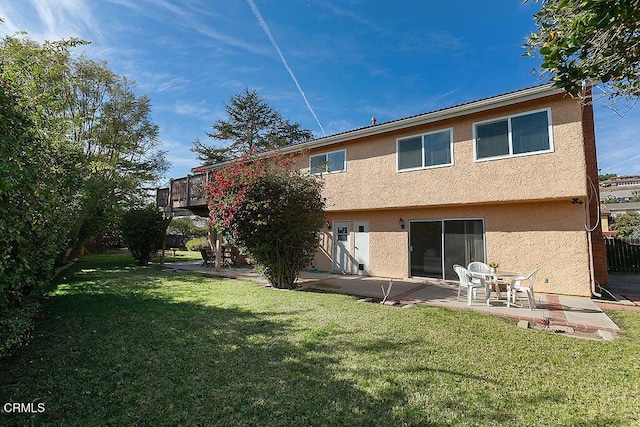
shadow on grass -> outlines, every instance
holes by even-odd
[[[31,345],[18,353],[15,357],[0,361],[0,395],[8,402],[43,402],[47,410],[42,414],[0,414],[0,424],[15,425],[162,425],[267,425],[271,426],[314,425],[509,425],[519,420],[521,425],[556,424],[537,417],[537,406],[569,405],[569,396],[561,392],[547,393],[527,388],[513,388],[503,376],[487,376],[482,369],[470,370],[463,359],[458,367],[453,363],[464,350],[421,339],[374,335],[353,342],[342,319],[304,328],[294,320],[307,314],[304,304],[289,309],[282,303],[273,311],[250,310],[218,296],[206,299],[200,294],[225,291],[222,286],[202,285],[203,278],[188,274],[165,274],[157,270],[104,261],[90,268],[81,262],[62,279],[57,290],[45,304],[45,316]],[[625,425],[615,416],[594,415],[587,420],[583,411],[573,425]],[[423,355],[399,362],[406,347]],[[450,316],[431,321],[428,326],[437,328],[438,322],[451,322]],[[265,297],[264,290],[257,294],[244,290],[246,298]],[[458,335],[475,334],[463,323]],[[449,360],[441,361],[444,350],[450,350]],[[564,425],[572,425],[572,420],[564,418]],[[518,418],[524,410],[526,419]]]
[[[47,408],[44,414],[1,414],[0,419],[21,425],[38,425],[46,421],[75,425],[287,425],[343,425],[366,424],[401,425],[392,413],[391,408],[359,390],[349,381],[336,378],[331,368],[336,362],[330,353],[325,353],[306,342],[291,341],[290,326],[278,313],[256,313],[241,309],[200,305],[147,294],[157,283],[138,269],[134,285],[115,285],[123,279],[107,280],[98,277],[90,281],[81,271],[82,289],[74,288],[71,281],[66,292],[51,298],[45,305],[48,314],[32,344],[15,356],[4,361],[0,390],[7,402],[43,402]]]

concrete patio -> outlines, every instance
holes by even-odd
[[[481,299],[474,300],[471,306],[466,305],[465,290],[457,302],[457,282],[423,279],[411,279],[399,280],[395,279],[386,299],[386,303],[405,306],[420,304],[464,310],[469,310],[529,322],[531,326],[554,328],[563,332],[579,331],[588,332],[599,332],[600,336],[606,339],[613,339],[616,334],[624,332],[600,309],[601,302],[590,298],[535,293],[536,308],[532,310],[526,305],[522,307],[506,306],[506,294],[502,292],[502,299],[498,300],[493,293],[488,308]],[[320,272],[304,272],[298,281],[302,287],[316,291],[346,294],[377,302],[381,301],[390,284],[390,278],[342,275]],[[201,266],[201,262],[165,263],[164,268],[183,271],[191,271],[210,276],[249,280],[267,284],[265,280],[250,267],[223,268],[217,273],[214,268]],[[626,287],[622,288],[624,293],[629,294],[640,288],[640,284],[635,277],[624,281]],[[621,301],[607,304],[615,308],[620,305],[635,309],[640,309],[635,303],[618,294]],[[617,287],[611,286],[615,295]]]

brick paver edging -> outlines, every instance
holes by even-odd
[[[619,310],[623,310],[640,311],[640,306],[635,305],[617,304],[612,303],[596,302],[595,304],[602,309]]]
[[[624,332],[618,328],[599,327],[590,325],[568,322],[566,316],[557,296],[551,296],[556,298],[556,301],[549,301],[549,295],[546,296],[549,304],[548,310],[556,317],[550,317],[548,326],[564,326],[571,327],[577,330],[584,331],[595,332],[601,330],[618,334]],[[541,325],[546,325],[545,319],[520,315],[514,315],[503,313],[490,313],[491,316],[501,317],[507,319],[523,320]],[[436,303],[424,301],[404,300],[399,300],[399,304],[407,305],[416,304],[451,308],[451,305],[444,303]],[[478,313],[489,314],[487,311],[475,309],[474,307],[464,306],[466,307],[457,307],[456,309],[470,310]]]

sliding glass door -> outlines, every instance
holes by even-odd
[[[477,261],[485,262],[483,220],[448,220],[444,222],[444,244],[445,250],[444,265],[445,279],[450,280],[458,280],[457,275],[453,269],[453,264],[458,264],[466,267],[470,262]]]
[[[410,222],[410,247],[411,269],[411,276],[432,277],[442,277],[442,225],[441,221],[433,222]]]
[[[478,219],[456,219],[454,220],[422,221],[411,221],[410,226],[410,246],[411,276],[427,277],[452,280],[456,280],[457,276],[452,268],[455,263],[466,266],[473,261],[485,261],[484,226],[483,221]]]

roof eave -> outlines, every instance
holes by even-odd
[[[406,118],[354,130],[343,133],[321,138],[304,143],[282,148],[278,152],[290,153],[306,149],[312,149],[356,139],[363,138],[425,124],[502,107],[567,92],[553,86],[553,83],[539,86],[464,104]]]
[[[353,130],[312,140],[304,143],[293,145],[264,153],[265,156],[277,153],[289,154],[301,151],[319,148],[348,141],[377,135],[457,117],[480,112],[555,95],[566,93],[563,89],[556,88],[552,83],[541,85],[483,99],[405,118]],[[192,171],[217,168],[234,162],[230,161],[210,166],[203,166],[192,169]]]

